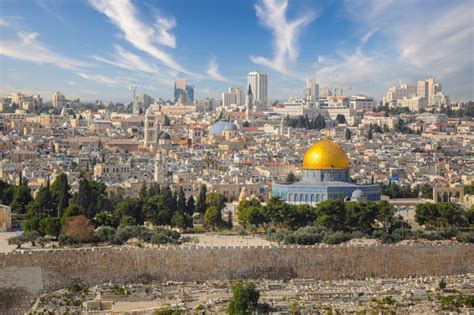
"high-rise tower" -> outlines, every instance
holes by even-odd
[[[268,89],[267,74],[259,72],[249,72],[248,75],[248,85],[250,85],[253,93],[254,101],[257,102],[262,105],[266,105],[268,100]]]

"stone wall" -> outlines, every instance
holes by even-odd
[[[135,282],[194,281],[259,278],[275,279],[310,278],[329,280],[348,278],[353,279],[363,279],[367,277],[400,278],[414,276],[447,275],[474,272],[474,245],[453,244],[449,245],[428,244],[424,245],[330,246],[326,245],[308,246],[188,248],[133,249],[129,248],[97,248],[45,251],[29,253],[12,253],[0,254],[0,300],[14,301],[21,294],[30,304],[31,296],[35,296],[42,292],[60,289],[75,283],[90,286],[111,281],[118,284]],[[16,314],[17,309],[13,309],[12,303],[4,305],[0,302],[0,314]]]

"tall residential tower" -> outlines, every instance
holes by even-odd
[[[268,89],[267,74],[259,72],[248,72],[248,85],[250,85],[253,94],[253,98],[254,102],[257,102],[262,105],[266,105],[268,100]]]

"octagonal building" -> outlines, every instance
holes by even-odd
[[[332,199],[340,199],[346,201],[362,201],[366,200],[375,201],[379,201],[381,196],[381,190],[379,185],[359,185],[351,181],[350,172],[350,162],[347,155],[341,146],[332,140],[326,139],[317,142],[309,148],[304,157],[303,162],[303,177],[302,181],[290,184],[274,184],[272,188],[272,196],[277,197],[291,204],[309,204],[313,205],[325,200]]]

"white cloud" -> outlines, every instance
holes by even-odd
[[[269,59],[261,56],[251,56],[252,62],[269,67],[283,74],[289,74],[289,63],[295,62],[298,56],[298,38],[302,29],[316,18],[315,12],[310,11],[290,21],[287,16],[288,0],[260,0],[255,6],[257,16],[262,24],[271,31],[273,35],[274,55],[273,59]]]
[[[228,83],[232,84],[233,82],[229,79],[220,73],[219,72],[218,66],[216,58],[211,58],[207,71],[208,76],[213,79],[219,81]]]
[[[161,16],[157,16],[156,21],[156,31],[158,38],[158,42],[164,45],[173,48],[177,47],[176,46],[176,40],[174,36],[169,31],[175,27],[176,27],[176,20],[173,18],[169,18]]]
[[[348,87],[353,88],[353,92],[376,93],[385,88],[376,78],[387,78],[394,79],[393,74],[388,71],[389,61],[383,54],[377,53],[367,54],[363,52],[362,47],[368,41],[367,36],[363,36],[358,45],[352,53],[340,51],[333,55],[329,56],[319,56],[313,66],[315,72],[310,76],[314,76],[319,83],[332,88],[337,77],[339,87],[346,86],[346,93]]]
[[[16,40],[8,40],[0,41],[0,54],[8,57],[36,63],[45,63],[54,65],[65,69],[74,70],[90,66],[90,64],[55,53],[43,44],[37,40],[39,33],[32,32],[18,31]]]
[[[140,57],[126,50],[117,44],[115,47],[115,54],[112,55],[112,58],[96,56],[91,57],[96,60],[122,68],[134,71],[139,71],[149,73],[156,73],[160,70],[156,65],[150,64],[145,61]]]
[[[473,79],[474,67],[474,28],[472,27],[474,7],[474,1],[447,1],[443,2],[431,0],[407,1],[390,1],[368,0],[366,1],[346,1],[345,5],[350,18],[359,23],[360,28],[367,30],[376,28],[385,49],[377,53],[376,62],[383,59],[386,71],[383,75],[387,78],[393,76],[404,77],[412,83],[432,75],[444,85],[443,89],[450,94],[459,96],[463,99],[474,99]]]
[[[88,74],[81,72],[79,72],[76,74],[85,79],[93,81],[111,86],[115,86],[117,85],[124,84],[124,83],[117,79],[116,79],[102,75],[96,74]]]
[[[176,24],[175,20],[162,17],[157,17],[157,23],[153,26],[143,23],[138,14],[136,9],[129,0],[116,0],[112,1],[102,0],[89,0],[90,4],[97,10],[107,16],[111,22],[121,30],[125,39],[136,48],[147,53],[157,59],[170,68],[188,74],[192,74],[175,61],[173,57],[157,46],[160,45],[175,48],[175,37],[169,32]]]

